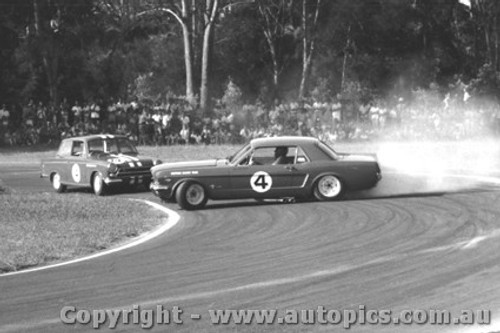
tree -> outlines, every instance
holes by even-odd
[[[18,68],[29,77],[25,80],[24,91],[29,97],[36,95],[49,95],[41,100],[47,100],[53,105],[58,103],[63,83],[67,78],[67,70],[73,60],[73,52],[78,49],[78,35],[75,31],[82,27],[92,8],[91,0],[76,0],[70,3],[63,0],[27,0],[17,9],[27,15],[17,23],[23,25],[22,31],[17,31],[21,37],[21,41],[15,52]],[[23,11],[23,4],[30,10]]]
[[[490,64],[495,71],[500,70],[500,59],[499,55],[500,49],[500,37],[499,33],[500,25],[500,4],[498,1],[490,0],[475,0],[471,2],[471,7],[470,9],[475,22],[483,34],[483,39],[486,50],[486,62]]]
[[[271,66],[273,90],[274,95],[278,95],[280,80],[280,76],[286,65],[288,56],[286,44],[288,39],[293,39],[295,30],[293,23],[293,10],[294,2],[286,0],[256,0],[256,5],[261,18],[260,22],[268,49],[271,60]]]
[[[193,71],[193,34],[196,30],[196,1],[189,2],[189,0],[180,0],[180,2],[171,1],[165,5],[161,4],[155,6],[151,9],[145,12],[141,13],[141,15],[155,11],[164,12],[173,16],[180,25],[182,29],[183,38],[184,54],[185,70],[186,100],[193,105],[196,103],[194,90]]]
[[[309,23],[310,20],[308,12],[307,0],[302,0],[302,13],[301,17],[302,25],[302,49],[303,47],[302,56],[302,72],[299,91],[299,99],[304,99],[305,94],[307,79],[310,69],[313,54],[315,47],[315,37],[316,30],[318,23],[319,12],[320,8],[321,0],[316,0],[314,12],[311,27]]]
[[[211,55],[211,51],[213,43],[213,28],[216,19],[219,13],[219,0],[206,0],[206,4],[204,16],[204,27],[202,53],[201,79],[200,90],[200,108],[206,113],[209,101],[209,68]]]

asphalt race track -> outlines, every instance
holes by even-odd
[[[169,310],[175,305],[183,309],[182,324],[154,325],[152,332],[280,331],[284,332],[345,331],[341,324],[291,325],[270,324],[266,325],[216,325],[210,323],[208,309],[316,309],[321,306],[328,310],[358,309],[360,305],[376,310],[391,309],[393,314],[402,310],[441,309],[460,314],[461,310],[490,309],[493,325],[480,327],[468,325],[387,325],[358,324],[351,327],[350,332],[499,332],[500,308],[500,195],[498,178],[444,175],[438,180],[421,175],[405,175],[383,169],[384,178],[375,190],[351,194],[345,201],[325,203],[312,202],[289,204],[275,202],[260,204],[252,201],[232,202],[210,202],[205,210],[193,212],[178,211],[177,205],[165,205],[181,214],[180,222],[165,234],[149,242],[127,250],[76,264],[30,273],[0,277],[0,332],[64,332],[97,331],[90,325],[63,325],[59,317],[63,306],[73,306],[79,309],[124,309],[139,305],[143,309],[154,309],[158,304]],[[39,179],[37,166],[0,166],[0,178],[16,192],[52,191],[47,179]],[[117,195],[125,197],[138,197],[160,202],[148,192]],[[120,324],[114,331],[141,331],[140,325]],[[192,313],[201,315],[201,319],[190,319]]]

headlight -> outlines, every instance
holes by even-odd
[[[158,159],[157,159],[153,161],[153,165],[155,166],[163,163],[162,162],[162,161]]]
[[[110,173],[114,173],[118,171],[118,169],[117,165],[113,163],[109,163],[108,166],[108,172]]]

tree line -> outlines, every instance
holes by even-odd
[[[326,102],[338,98],[355,98],[366,101],[374,97],[404,96],[413,90],[436,85],[444,90],[460,82],[472,93],[494,97],[498,95],[500,86],[500,2],[493,0],[126,0],[0,0],[0,103],[19,104],[34,100],[55,106],[64,99],[71,101],[103,101],[135,98],[154,102],[172,95],[181,96],[204,113],[210,113],[216,100],[221,99],[230,84],[239,87],[242,102],[272,104],[276,101],[296,101],[307,99]]]

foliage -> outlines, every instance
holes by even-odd
[[[199,2],[183,16],[181,9],[182,0],[142,0],[134,1],[100,0],[21,0],[0,4],[0,76],[0,102],[21,104],[31,99],[54,103],[66,98],[70,101],[142,98],[164,98],[168,93],[186,95],[185,51],[184,28],[188,29],[192,60],[193,80],[199,83],[204,74],[212,98],[224,98],[228,80],[240,88],[239,105],[251,103],[258,99],[269,106],[278,101],[297,99],[302,72],[302,3],[313,13],[316,2],[311,0],[291,1],[219,1],[208,46],[207,69],[202,71],[203,35],[207,27],[205,2]],[[457,0],[415,1],[385,0],[322,0],[316,29],[310,31],[316,45],[308,75],[306,97],[319,101],[329,101],[345,93],[346,86],[355,81],[362,100],[368,95],[384,96],[401,95],[434,83],[445,88],[460,76],[479,95],[493,95],[499,91],[498,74],[500,70],[500,37],[499,28],[500,8],[495,0],[476,0],[469,7]],[[199,86],[195,85],[193,95],[200,94]]]

